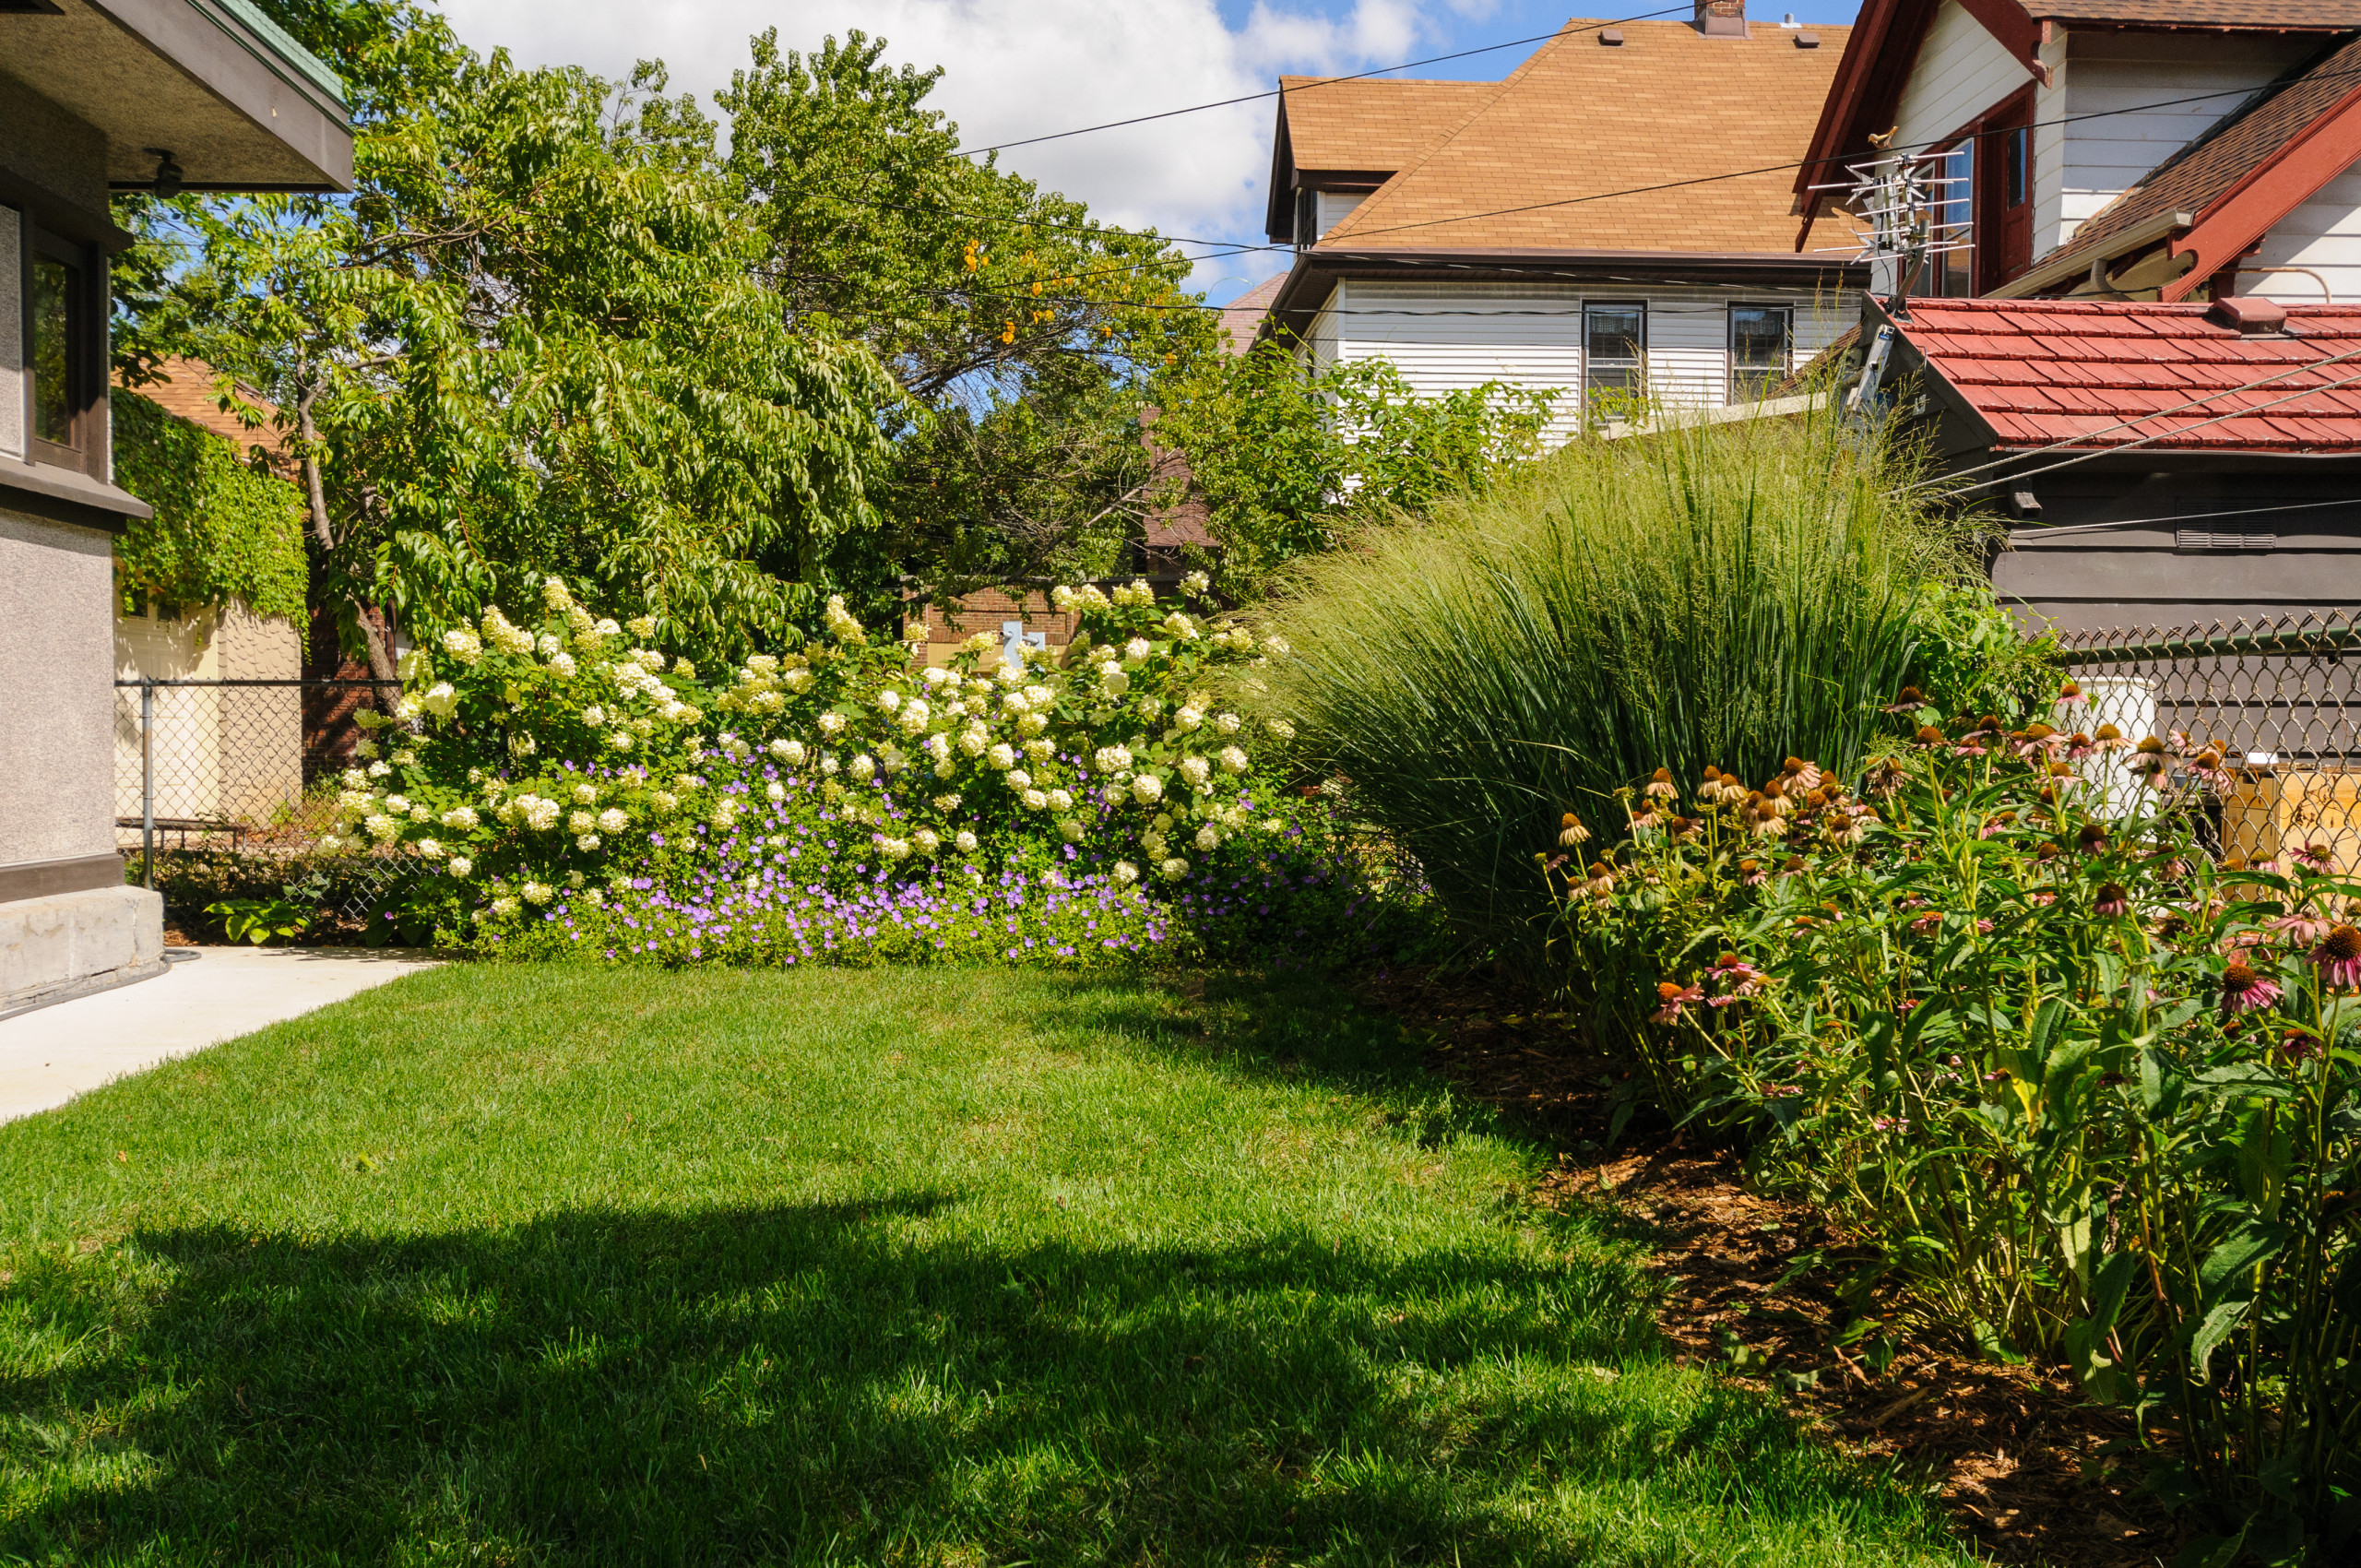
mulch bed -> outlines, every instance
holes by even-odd
[[[1961,1530],[1998,1562],[2059,1568],[2147,1568],[2172,1560],[2182,1536],[2174,1519],[2144,1491],[2128,1420],[2085,1402],[2064,1368],[2015,1367],[1960,1355],[1964,1347],[1904,1339],[1882,1366],[1835,1341],[1856,1316],[1838,1299],[1844,1243],[1806,1205],[1753,1192],[1736,1151],[1693,1140],[1641,1113],[1610,1148],[1606,1141],[1621,1068],[1587,1044],[1575,1022],[1501,980],[1477,976],[1398,971],[1369,983],[1369,998],[1428,1038],[1430,1063],[1477,1099],[1517,1112],[1559,1155],[1531,1197],[1540,1206],[1597,1206],[1645,1229],[1655,1253],[1649,1268],[1665,1289],[1658,1322],[1683,1363],[1719,1366],[1737,1381],[1774,1394],[1841,1451],[1871,1463],[1892,1462],[1932,1485]],[[1798,1268],[1796,1261],[1819,1252],[1837,1266]]]

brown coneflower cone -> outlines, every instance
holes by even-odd
[[[2361,958],[2361,931],[2350,925],[2338,925],[2333,927],[2320,944],[2318,952],[2322,958],[2331,962],[2346,963]]]

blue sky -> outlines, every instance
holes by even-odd
[[[858,27],[890,41],[889,59],[947,68],[931,101],[959,121],[969,146],[994,144],[1269,89],[1277,75],[1357,72],[1551,32],[1574,12],[1532,0],[441,0],[462,38],[477,47],[507,46],[526,64],[577,64],[619,78],[641,57],[665,59],[675,89],[711,94],[745,61],[749,35],[777,26],[784,49],[812,49],[825,35]],[[1110,131],[1061,138],[1006,152],[1006,166],[1081,199],[1107,220],[1227,244],[1260,245],[1275,106],[1264,100]],[[1192,282],[1221,303],[1286,266],[1283,255],[1208,255]],[[1476,80],[1501,78],[1536,47],[1527,43],[1419,68],[1413,75]],[[1790,5],[1805,23],[1849,22],[1855,6],[1781,0],[1775,11],[1757,3],[1753,18],[1775,24]]]

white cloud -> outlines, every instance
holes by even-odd
[[[889,61],[948,67],[929,102],[959,123],[966,146],[979,147],[1271,89],[1279,72],[1345,72],[1409,59],[1434,35],[1414,0],[1358,0],[1341,19],[1259,0],[1240,29],[1225,25],[1212,0],[445,0],[444,8],[464,41],[480,49],[506,45],[524,65],[571,63],[619,78],[642,56],[665,60],[673,88],[706,98],[747,61],[747,38],[775,25],[783,49],[807,50],[854,27],[889,41]],[[1260,244],[1275,104],[1258,101],[1008,150],[1003,165],[1085,201],[1106,220],[1196,238]],[[1283,267],[1280,256],[1250,255],[1208,260],[1194,279],[1220,299]]]

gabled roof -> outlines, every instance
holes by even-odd
[[[2245,251],[2286,213],[2345,170],[2361,148],[2361,34],[2355,34],[2259,93],[2079,227],[2070,240],[2041,261],[2045,272],[2081,257],[2113,256],[2110,242],[2126,242],[2168,214],[2189,213],[2189,232],[2171,243],[2172,255],[2198,256],[2189,271],[2164,289],[2166,299],[2182,297]]]
[[[2037,56],[2042,28],[2052,23],[2081,29],[2176,29],[2215,31],[2343,32],[2361,25],[2361,10],[2349,0],[1959,0],[1963,7],[2037,78],[2047,85],[2050,75]],[[1830,172],[1840,161],[1866,153],[1869,137],[1891,126],[1901,94],[1940,0],[1866,0],[1857,13],[1850,42],[1793,186],[1798,196],[1815,208],[1821,198],[1808,187],[1842,177]]]
[[[1906,342],[1991,431],[1998,447],[2024,448],[2073,440],[2078,446],[2361,454],[2361,306],[2286,306],[2286,335],[2247,336],[2224,321],[2215,306],[2104,301],[1911,300],[1908,321],[1894,323]]]
[[[1494,92],[1497,83],[1394,78],[1332,79],[1311,77],[1281,76],[1281,107],[1296,169],[1310,171],[1398,171]]]
[[[1598,22],[1576,18],[1321,240],[1312,251],[1602,251],[1728,255],[1786,253],[1796,232],[1788,176],[1827,94],[1847,28],[1805,29],[1820,45],[1801,48],[1799,31],[1755,22],[1748,38],[1707,37],[1687,22],[1620,22],[1621,44],[1602,44]],[[1848,245],[1851,230],[1828,222],[1815,244]]]

